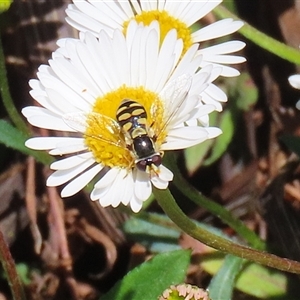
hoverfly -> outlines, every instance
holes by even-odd
[[[192,83],[191,77],[187,75],[183,75],[165,87],[161,94],[163,99],[168,99],[164,106],[164,114],[163,118],[164,122],[159,127],[159,133],[152,129],[155,119],[152,124],[148,124],[149,122],[146,111],[142,104],[132,99],[123,99],[120,104],[116,112],[116,120],[104,115],[94,112],[88,113],[78,112],[65,114],[63,118],[66,123],[71,128],[86,135],[87,119],[91,119],[97,123],[102,125],[113,138],[108,139],[106,134],[89,137],[91,137],[128,150],[133,158],[136,168],[151,175],[157,173],[162,161],[163,152],[158,150],[156,142],[160,134],[164,131],[184,102]],[[151,113],[154,120],[159,109],[158,103],[156,99],[151,107]]]

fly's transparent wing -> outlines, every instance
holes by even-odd
[[[63,118],[64,122],[73,129],[79,132],[83,133],[83,135],[97,139],[110,144],[114,145],[118,147],[127,148],[123,138],[120,125],[113,119],[107,116],[97,113],[93,112],[89,113],[77,112],[72,113],[64,114]],[[88,129],[92,127],[91,131]]]
[[[163,110],[163,125],[159,127],[159,132],[155,132],[155,136],[158,137],[161,132],[165,131],[166,127],[170,124],[177,113],[182,107],[185,100],[191,87],[192,83],[192,76],[184,74],[168,84],[166,86],[160,94],[160,99],[156,99],[153,104],[151,108],[151,114],[154,120],[156,115],[157,116],[161,114],[160,109],[161,111],[161,102],[162,100],[164,105]]]
[[[63,119],[64,121],[69,127],[78,132],[80,132],[84,134],[86,130],[88,125],[87,121],[88,115],[87,113],[79,112],[74,112],[72,113],[68,113],[63,115]]]

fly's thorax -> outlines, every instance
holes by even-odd
[[[144,135],[136,137],[132,140],[132,150],[137,158],[139,159],[151,156],[156,153],[155,149],[155,145],[152,139],[147,135]]]

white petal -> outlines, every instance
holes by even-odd
[[[128,205],[134,194],[134,190],[133,186],[134,186],[133,176],[132,172],[127,173],[126,169],[125,171],[124,169],[123,179],[124,177],[124,187],[122,191],[122,198],[121,202],[126,206]]]
[[[223,108],[220,102],[211,97],[208,93],[205,92],[201,94],[201,99],[203,103],[210,105],[214,105],[216,111],[220,111],[219,112],[223,110]]]
[[[156,72],[154,75],[154,79],[155,81],[153,86],[155,91],[158,91],[162,89],[169,78],[172,70],[175,65],[174,64],[175,58],[175,54],[173,54],[173,49],[176,48],[176,44],[182,42],[182,40],[177,40],[177,34],[175,30],[171,30],[167,35],[164,40],[163,44],[161,46],[156,67]]]
[[[64,159],[59,160],[54,162],[50,165],[50,168],[53,170],[62,170],[69,169],[83,163],[85,161],[93,157],[93,155],[91,152],[87,152],[87,153],[71,156]]]
[[[137,213],[141,210],[143,203],[143,201],[141,201],[135,197],[133,197],[130,201],[130,206],[133,212]]]
[[[110,205],[114,207],[117,207],[122,201],[123,194],[120,191],[124,190],[125,186],[124,185],[128,182],[124,181],[124,169],[119,169],[118,168],[116,177],[114,177],[110,183],[102,188],[96,188],[92,191],[91,195],[91,199],[94,200],[99,199],[99,203],[104,207],[106,207]]]
[[[90,195],[90,199],[93,201],[99,200],[100,198],[108,192],[108,188],[100,189],[94,188],[91,193]],[[105,206],[102,204],[103,207],[109,206],[110,204],[110,203]]]
[[[295,89],[300,89],[300,75],[298,74],[294,75],[290,75],[292,76],[288,77],[288,80],[292,87],[297,88]]]
[[[210,63],[223,64],[236,64],[241,63],[246,61],[244,57],[239,56],[227,55],[221,55],[207,54],[209,55],[204,55],[203,58],[207,63],[212,62]]]
[[[97,165],[90,169],[86,171],[82,174],[77,177],[69,183],[69,184],[65,186],[61,192],[61,196],[64,197],[68,197],[73,195],[80,191],[102,170],[103,166],[99,164],[97,164]]]
[[[43,90],[32,90],[31,89],[30,94],[41,106],[58,115],[62,115],[62,111],[55,106],[49,99],[45,91]]]
[[[174,176],[172,172],[167,168],[165,166],[161,165],[160,167],[159,176],[162,180],[168,181],[172,181]]]
[[[209,125],[209,116],[207,115],[203,116],[201,116],[197,118],[198,123],[204,127],[208,127]],[[193,126],[195,126],[194,124]]]
[[[226,77],[235,77],[240,75],[240,72],[236,69],[235,68],[224,65],[222,65],[203,60],[200,66],[200,67],[204,67],[208,65],[213,65],[215,67],[220,67],[222,71],[221,71],[220,75]]]
[[[239,50],[243,49],[246,45],[247,44],[241,41],[230,41],[222,43],[212,46],[202,49],[200,49],[198,53],[201,54],[228,54],[239,51]]]
[[[93,190],[91,194],[91,200],[99,200],[100,205],[104,207],[111,205],[116,208],[120,203],[122,203],[127,206],[131,200],[133,196],[134,184],[132,174],[130,171],[128,174],[126,169],[112,168],[105,176],[98,181]]]
[[[206,128],[198,127],[181,127],[183,128],[178,128],[170,130],[166,139],[166,143],[162,144],[161,149],[162,150],[169,150],[182,149],[193,146],[206,140],[209,138],[208,135]]]
[[[116,177],[118,177],[121,171],[121,169],[117,168],[110,168],[112,169],[108,170],[106,174],[95,184],[95,188],[100,189],[102,189],[108,186],[113,182]]]
[[[137,170],[136,173],[135,185],[134,190],[135,195],[140,201],[144,201],[148,199],[151,194],[152,190],[151,183],[149,176],[149,174]]]
[[[205,41],[224,36],[232,33],[238,30],[243,26],[243,22],[241,21],[234,21],[231,19],[224,19],[213,23],[212,24],[200,29],[192,34],[192,37],[195,42],[198,42]]]
[[[133,194],[133,185],[132,174],[127,174],[127,169],[118,169],[116,175],[109,185],[107,185],[103,188],[95,188],[91,196],[92,201],[97,197],[101,205],[105,207],[109,205],[113,207],[117,207],[121,203],[127,205],[131,198]],[[126,199],[123,198],[126,197]]]
[[[34,126],[36,126],[42,128],[61,131],[71,131],[69,132],[75,131],[69,127],[62,119],[61,116],[57,115],[46,109],[41,107],[36,107],[32,106],[30,107],[26,107],[22,109],[22,114],[27,118],[28,122]]]
[[[120,205],[122,203],[123,197],[123,193],[119,191],[123,191],[125,188],[126,181],[124,181],[124,174],[120,173],[113,183],[109,191],[105,196],[105,197],[110,198],[110,203],[112,207],[116,207]],[[100,197],[100,204],[102,200]]]
[[[75,177],[82,172],[88,168],[93,164],[95,163],[95,159],[90,159],[79,165],[69,169],[65,170],[60,170],[56,171],[49,176],[47,180],[47,186],[58,186],[65,183]]]
[[[28,139],[25,143],[26,147],[37,150],[45,150],[54,149],[63,145],[78,144],[82,145],[84,141],[82,138],[61,137],[36,137],[38,138],[34,138]]]
[[[91,98],[96,99],[99,93],[97,88],[94,82],[89,78],[88,73],[84,72],[83,66],[79,64],[75,65],[74,63],[76,58],[73,58],[74,61],[69,61],[63,58],[59,58],[54,60],[49,60],[49,63],[52,69],[60,80],[75,92],[79,95],[84,93],[82,91],[87,91],[91,94]],[[84,45],[78,41],[77,45]]]
[[[86,1],[75,1],[76,8],[78,8],[84,15],[88,15],[91,19],[99,20],[99,14],[101,17],[101,21],[102,23],[111,25],[114,28],[121,22],[125,20],[119,20],[119,22],[116,22],[118,18],[118,14],[113,12],[119,7],[112,1],[110,1],[110,6],[113,6],[114,10],[108,11],[107,14],[101,12],[104,10],[107,10],[109,7],[109,5],[106,6],[105,1],[98,2],[93,5],[93,2],[89,3]],[[111,14],[113,14],[112,17],[111,16],[110,18]]]
[[[168,187],[169,181],[166,181],[157,176],[153,177],[151,179],[152,184],[157,188],[160,189],[166,189]]]
[[[215,110],[215,107],[213,105],[207,104],[201,104],[198,108],[197,118],[208,115],[209,114]]]
[[[58,144],[57,144],[56,148],[50,151],[49,150],[49,154],[54,155],[62,155],[67,154],[80,152],[86,150],[87,150],[87,148],[85,144],[84,139],[74,138],[74,141],[70,140],[68,141],[70,142],[62,142]]]
[[[168,187],[169,181],[173,180],[173,173],[168,169],[162,165],[161,164],[159,172],[159,176],[155,176],[151,178],[151,181],[154,186],[159,189],[165,189]]]
[[[214,84],[211,84],[206,88],[205,93],[209,94],[212,98],[216,100],[221,102],[225,102],[227,101],[227,97],[226,93],[222,91],[219,87]]]
[[[208,128],[204,128],[207,130],[208,134],[208,138],[211,139],[216,137],[220,135],[221,133],[222,135],[222,130],[220,128],[214,127],[206,127]]]
[[[78,30],[85,32],[86,31],[90,31],[96,36],[103,29],[107,30],[107,32],[110,28],[99,22],[90,18],[90,17],[85,15],[80,12],[75,10],[67,9],[66,12],[68,16],[66,19],[67,23],[68,23],[72,26]],[[111,29],[110,34],[113,30]]]
[[[189,26],[191,25],[202,18],[215,8],[220,2],[221,4],[221,0],[216,0],[218,1],[213,0],[215,1],[182,1],[182,4],[185,3],[185,9],[181,8],[183,7],[178,8],[178,17],[179,19],[183,19],[185,23]],[[174,6],[179,6],[178,2],[174,1]],[[173,1],[168,1],[171,2]]]

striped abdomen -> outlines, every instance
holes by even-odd
[[[117,120],[125,135],[131,140],[130,145],[134,154],[137,159],[141,159],[146,157],[150,157],[156,154],[155,147],[154,143],[152,139],[149,135],[147,129],[147,114],[144,107],[136,101],[125,99],[121,103],[117,111],[116,116]]]
[[[147,121],[147,114],[144,107],[136,101],[125,99],[121,103],[117,111],[116,116],[118,122],[125,134],[128,134],[132,140],[137,137],[143,136],[148,134],[146,127]]]

